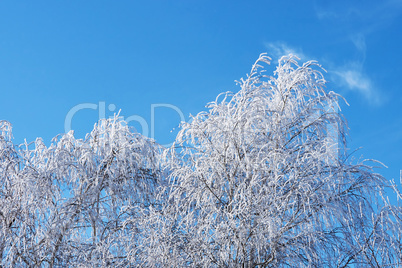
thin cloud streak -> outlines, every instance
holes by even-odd
[[[365,37],[362,33],[351,36],[351,40],[360,54],[362,55],[360,60],[351,61],[343,66],[339,66],[329,60],[323,60],[320,62],[325,62],[326,67],[324,66],[327,69],[332,80],[348,91],[356,92],[364,97],[367,102],[371,105],[381,105],[383,102],[383,97],[378,92],[372,80],[363,70],[366,53],[366,46]],[[281,56],[292,54],[297,56],[303,60],[308,60],[314,58],[304,54],[301,49],[293,47],[281,41],[274,42],[269,42],[265,43],[269,55],[276,59],[280,59]]]
[[[365,59],[366,53],[367,48],[366,47],[365,35],[362,33],[359,33],[352,35],[350,38],[353,43],[358,51],[362,54],[363,58],[364,59]]]
[[[340,84],[348,88],[349,90],[356,91],[363,95],[368,102],[373,105],[379,105],[383,102],[383,98],[376,89],[373,82],[370,78],[363,70],[364,64],[366,57],[366,52],[367,48],[366,43],[365,36],[362,32],[355,34],[351,35],[350,38],[352,42],[355,46],[357,50],[360,54],[360,60],[351,61],[347,64],[343,66],[334,66],[333,69],[332,74],[335,74],[336,78]]]
[[[380,105],[382,102],[382,98],[380,94],[376,91],[372,81],[369,77],[360,70],[351,68],[340,68],[340,69],[332,71],[333,76],[338,83],[342,85],[349,90],[359,92],[370,104],[375,105]]]
[[[368,3],[363,1],[359,3],[355,2],[345,6],[346,3],[334,1],[324,5],[317,2],[315,6],[315,13],[317,18],[321,20],[338,21],[336,22],[341,24],[346,23],[348,24],[342,26],[348,27],[349,23],[355,25],[355,28],[359,28],[359,31],[369,34],[378,31],[391,24],[402,12],[402,0],[387,0],[385,1],[372,2]]]
[[[268,51],[268,54],[274,58],[275,59],[279,60],[282,56],[291,54],[296,56],[302,60],[306,59],[306,57],[302,51],[301,49],[296,48],[288,46],[285,42],[278,41],[276,42],[266,42],[265,45]]]

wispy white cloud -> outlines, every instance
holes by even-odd
[[[340,15],[339,14],[333,11],[325,10],[316,8],[316,14],[317,18],[321,19],[332,18],[336,18]]]
[[[353,60],[342,66],[333,66],[332,74],[335,75],[335,80],[340,84],[347,89],[352,91],[356,91],[362,95],[370,104],[375,105],[379,105],[383,102],[383,98],[372,80],[369,76],[364,70],[364,63],[366,56],[366,45],[365,36],[362,32],[354,34],[350,36],[350,40],[355,46],[360,55],[360,59]]]
[[[364,63],[366,55],[366,43],[364,33],[350,35],[351,42],[355,45],[357,51],[360,55],[359,59],[353,60],[341,66],[328,59],[318,60],[325,65],[324,67],[328,70],[328,74],[333,82],[340,86],[345,90],[358,93],[371,105],[380,105],[384,99],[379,92],[373,81],[370,77],[364,70]],[[282,56],[292,54],[298,56],[303,61],[314,59],[316,58],[309,55],[307,55],[299,48],[293,47],[282,41],[277,41],[271,42],[264,43],[267,49],[268,55],[273,57],[274,59],[278,59]]]
[[[334,1],[330,2],[324,1],[323,2],[317,1],[315,5],[315,12],[318,19],[323,20],[336,20],[337,24],[340,24],[340,27],[345,27],[349,28],[352,23],[355,29],[359,28],[359,30],[368,33],[378,31],[390,24],[401,14],[402,8],[402,0],[385,0],[383,1],[369,1],[371,2],[363,1],[352,1],[346,4],[342,1]]]
[[[367,77],[359,71],[351,69],[347,70],[341,71],[336,72],[344,81],[348,86],[348,87],[352,89],[356,89],[361,92],[367,96],[373,95],[372,94],[372,84],[369,78]]]
[[[295,48],[288,45],[284,42],[280,41],[275,41],[277,42],[269,42],[265,43],[265,45],[268,51],[267,51],[269,55],[278,60],[279,59],[283,56],[289,55],[290,54],[294,55],[298,57],[302,60],[305,60],[306,58],[304,54],[300,48]]]
[[[360,93],[365,99],[368,103],[374,105],[378,105],[382,103],[383,98],[378,92],[375,87],[373,82],[368,75],[367,75],[359,68],[347,66],[344,67],[341,67],[331,72],[333,77],[335,81],[346,89]]]
[[[364,34],[360,32],[361,33],[354,34],[350,36],[351,41],[352,41],[356,48],[362,55],[365,59],[366,51],[366,45],[365,36]]]

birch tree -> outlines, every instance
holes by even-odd
[[[3,121],[0,139],[0,221],[1,225],[0,242],[0,261],[6,267],[52,267],[81,266],[88,267],[127,266],[127,250],[135,245],[126,239],[128,231],[136,228],[135,221],[137,214],[134,209],[126,209],[129,205],[140,209],[148,206],[156,199],[153,195],[156,187],[161,184],[158,163],[159,146],[150,140],[138,134],[130,132],[127,126],[117,118],[101,120],[85,140],[75,139],[72,132],[56,137],[48,148],[40,138],[32,144],[26,143],[17,148],[10,142],[11,128],[9,123]],[[131,224],[123,224],[127,218],[131,218]]]
[[[271,62],[267,56],[261,55],[246,78],[239,81],[240,91],[234,94],[225,92],[207,106],[208,110],[193,117],[191,122],[184,124],[176,139],[175,146],[168,151],[170,173],[167,202],[149,212],[146,224],[153,227],[144,235],[141,247],[132,256],[137,256],[139,265],[169,267],[316,267],[379,267],[401,264],[400,231],[395,223],[401,218],[383,197],[383,191],[386,181],[363,161],[353,164],[348,157],[346,145],[346,124],[338,110],[338,101],[342,96],[326,89],[321,66],[313,60],[299,65],[296,57],[290,55],[281,58],[272,76],[267,74],[263,68]],[[399,235],[392,233],[392,227]],[[392,212],[394,221],[389,219]]]

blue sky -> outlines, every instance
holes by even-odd
[[[305,60],[318,60],[327,71],[328,89],[342,94],[351,106],[341,105],[350,128],[349,148],[364,147],[353,155],[357,158],[375,158],[389,167],[378,171],[388,178],[398,180],[402,165],[402,84],[399,80],[402,76],[402,1],[192,1],[152,1],[0,1],[0,119],[11,121],[16,144],[42,137],[47,144],[56,135],[65,131],[66,117],[73,107],[80,108],[71,120],[71,126],[79,138],[90,131],[99,117],[99,110],[104,108],[106,118],[121,109],[121,116],[133,119],[132,124],[141,132],[141,126],[146,126],[149,135],[154,124],[155,139],[162,144],[172,142],[181,116],[170,107],[177,107],[187,119],[189,114],[197,114],[222,91],[238,91],[234,81],[244,77],[260,53],[267,52],[275,60],[280,54],[295,53]],[[156,104],[170,104],[154,107],[154,123],[151,119],[151,107]]]

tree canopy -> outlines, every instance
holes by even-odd
[[[384,189],[391,187],[400,198],[400,193],[365,161],[355,161],[350,158],[346,145],[347,126],[338,106],[341,96],[326,89],[321,67],[315,60],[299,65],[297,57],[291,55],[282,57],[271,76],[265,70],[271,59],[262,53],[253,66],[249,75],[238,82],[240,89],[237,93],[222,93],[201,112],[183,124],[173,146],[167,149],[152,140],[131,131],[127,125],[117,117],[100,121],[85,139],[76,139],[72,132],[57,136],[48,147],[39,138],[31,144],[13,145],[11,123],[0,121],[0,261],[3,266],[42,267],[76,266],[93,267],[144,267],[395,267],[402,264],[402,211],[400,206],[391,204]]]

